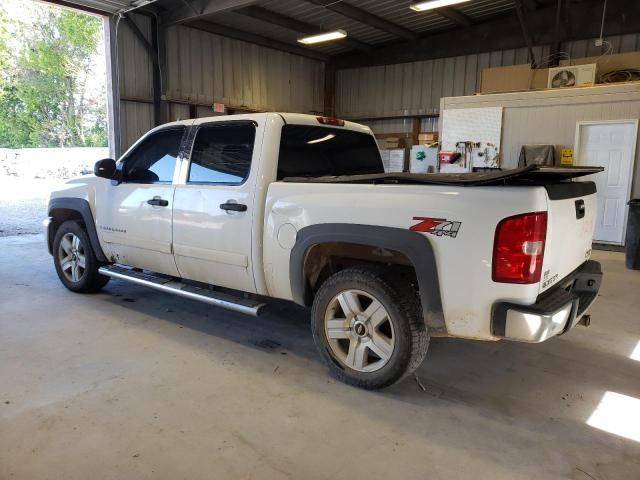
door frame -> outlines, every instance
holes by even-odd
[[[596,125],[621,124],[629,124],[633,125],[634,131],[634,141],[632,147],[632,151],[630,173],[627,185],[622,234],[622,239],[620,243],[597,240],[598,243],[617,245],[625,245],[627,223],[629,206],[628,202],[631,198],[633,180],[634,176],[635,160],[637,152],[638,140],[639,119],[615,119],[613,120],[600,120],[580,121],[576,122],[576,127],[574,141],[574,157],[577,161],[577,165],[582,165],[580,157],[580,151],[581,129],[583,126]]]

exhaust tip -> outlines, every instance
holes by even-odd
[[[579,325],[586,327],[590,326],[591,322],[591,316],[589,315],[583,315],[579,321],[578,324]]]

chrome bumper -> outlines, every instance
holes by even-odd
[[[521,305],[508,302],[500,302],[494,305],[492,320],[492,332],[494,336],[516,341],[538,343],[546,340],[551,337],[565,333],[575,326],[597,296],[602,280],[602,273],[600,263],[593,261],[587,261],[550,291],[544,292],[533,305]]]

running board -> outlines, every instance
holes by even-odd
[[[184,283],[172,277],[156,274],[152,274],[117,265],[99,267],[99,274],[122,280],[186,298],[199,301],[222,308],[253,316],[257,316],[260,310],[265,304],[250,299],[246,299]]]

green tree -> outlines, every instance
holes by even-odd
[[[102,30],[101,19],[68,10],[41,5],[34,7],[37,14],[35,18],[12,23],[6,12],[0,11],[0,73],[0,146],[11,147],[39,146],[44,147],[89,146],[105,146],[107,142],[106,129],[106,110],[104,90],[104,79],[96,79],[91,70],[96,56]],[[101,95],[91,97],[88,93],[96,92],[96,83],[103,88]]]

